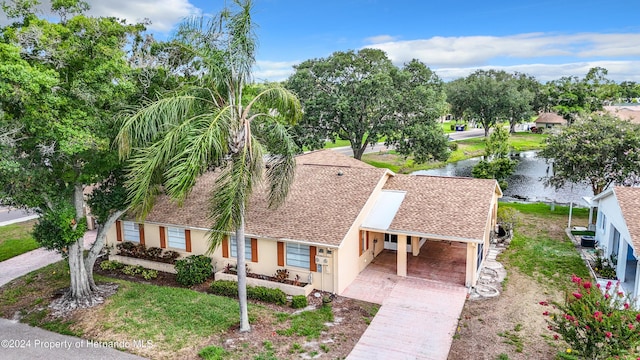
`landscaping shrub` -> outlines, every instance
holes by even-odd
[[[100,263],[100,268],[103,270],[118,270],[123,268],[125,264],[119,263],[121,262],[105,260]]]
[[[213,269],[211,264],[211,260],[209,257],[202,255],[192,255],[184,259],[176,261],[175,268],[177,272],[176,277],[176,281],[183,286],[191,286],[205,282],[209,276],[211,276]]]
[[[173,264],[177,261],[176,260],[180,255],[181,254],[175,251],[169,250],[170,251],[165,251],[162,255],[161,259],[165,262],[172,264]]]
[[[589,281],[585,281],[573,274],[572,280],[575,285],[574,291],[569,295],[564,303],[551,302],[559,312],[552,310],[546,311],[542,314],[548,317],[548,328],[556,333],[554,339],[563,339],[570,348],[566,350],[571,354],[580,358],[593,359],[606,359],[630,356],[637,357],[636,346],[640,341],[640,313],[635,310],[634,303],[620,291],[619,282],[614,287],[612,281],[608,282],[603,292],[598,284],[594,285]],[[541,301],[540,305],[549,306],[549,302]]]
[[[149,280],[157,278],[158,274],[158,273],[156,270],[143,268],[140,273],[142,277],[146,280]]]
[[[275,304],[282,305],[286,304],[286,295],[281,289],[273,289],[259,286],[257,287],[247,286],[247,297],[250,299],[273,303]],[[210,287],[210,292],[216,295],[231,297],[237,297],[238,295],[237,282],[232,281],[220,280],[212,283]]]
[[[452,141],[448,143],[448,147],[452,152],[458,150],[458,144],[459,143]]]
[[[286,294],[282,290],[263,287],[260,286],[256,287],[251,287],[247,286],[247,297],[254,300],[258,300],[275,304],[282,305],[286,305]]]
[[[134,276],[141,273],[144,268],[140,267],[142,266],[130,265],[128,265],[123,268],[122,269],[122,273],[124,273],[126,275]]]
[[[302,295],[297,295],[292,297],[292,302],[291,306],[295,309],[304,308],[308,305],[307,298],[306,296]]]
[[[237,283],[233,281],[223,280],[218,280],[220,281],[215,281],[211,284],[210,288],[210,292],[216,295],[231,297],[237,297],[238,295]]]
[[[157,247],[151,247],[146,250],[146,255],[149,259],[154,260],[162,257],[162,249]]]

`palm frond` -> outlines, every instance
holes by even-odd
[[[202,106],[202,102],[209,103],[208,99],[201,98],[190,95],[177,95],[157,100],[157,101],[150,103],[133,114],[129,114],[125,119],[120,130],[115,139],[115,143],[118,147],[120,157],[123,159],[129,156],[134,148],[141,147],[156,140],[158,136],[168,130],[170,127],[179,125],[192,116],[197,108]]]
[[[262,116],[277,116],[283,119],[284,122],[290,125],[296,124],[302,117],[302,107],[298,98],[290,91],[280,86],[272,86],[262,91],[245,106],[243,116],[248,117],[250,113],[258,102],[269,108],[270,113],[256,113],[250,117],[254,118]]]
[[[209,232],[210,245],[209,252],[213,252],[220,242],[226,233],[236,229],[241,222],[244,215],[243,210],[248,198],[249,184],[252,182],[249,176],[248,164],[243,161],[240,155],[235,160],[231,160],[226,167],[222,168],[211,191],[210,200],[210,216],[213,223],[212,229],[216,231]]]
[[[254,125],[254,134],[265,148],[268,154],[265,177],[269,187],[268,200],[269,198],[269,207],[276,207],[280,205],[285,201],[294,178],[296,165],[295,156],[299,150],[293,139],[291,134],[286,126],[273,120],[269,121],[258,121]]]
[[[230,108],[226,107],[213,113],[200,116],[189,135],[185,139],[185,143],[182,151],[172,158],[164,175],[166,179],[165,188],[168,195],[182,204],[195,184],[197,178],[210,168],[223,164],[224,159],[228,152],[228,140],[231,124]]]

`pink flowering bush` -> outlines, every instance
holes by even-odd
[[[567,343],[572,354],[585,359],[636,358],[640,344],[640,314],[629,300],[620,290],[619,283],[615,284],[609,281],[604,290],[597,285],[573,275],[572,280],[575,286],[573,290],[569,291],[564,304],[553,302],[540,301],[540,305],[550,307],[544,310],[543,315],[548,317],[548,328],[555,333],[553,337],[557,340],[561,338]]]

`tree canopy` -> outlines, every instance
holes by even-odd
[[[451,106],[452,112],[457,118],[466,118],[473,119],[481,123],[485,130],[485,137],[489,136],[489,130],[499,122],[506,121],[513,121],[512,128],[515,123],[522,121],[531,115],[535,98],[535,88],[531,79],[524,76],[514,75],[501,70],[478,70],[468,76],[451,82],[447,87],[447,99]]]
[[[446,104],[441,80],[424,63],[414,60],[399,69],[394,66],[383,51],[375,49],[363,49],[358,51],[336,52],[327,58],[308,60],[296,66],[295,72],[287,81],[285,86],[298,94],[304,107],[303,121],[296,127],[297,141],[299,145],[314,149],[323,147],[326,140],[345,139],[349,141],[355,158],[360,159],[366,148],[386,138],[386,143],[394,145],[402,155],[415,155],[416,161],[425,161],[430,158],[447,159],[446,144],[443,133],[435,124],[435,119],[443,114]]]
[[[547,183],[557,188],[569,182],[590,184],[594,195],[598,194],[614,183],[630,185],[640,183],[640,128],[636,125],[624,120],[619,119],[608,114],[599,114],[595,113],[588,117],[577,121],[572,126],[566,127],[560,132],[556,134],[550,134],[546,141],[546,146],[539,154],[553,164],[553,174],[546,179]]]
[[[129,103],[137,92],[127,60],[127,52],[145,28],[141,25],[129,25],[114,18],[95,18],[77,14],[87,7],[84,2],[72,0],[52,1],[52,11],[60,17],[54,22],[36,17],[33,1],[16,1],[4,7],[8,14],[15,17],[13,24],[2,29],[0,73],[0,129],[9,129],[12,141],[4,141],[2,164],[0,168],[0,197],[3,202],[20,207],[33,208],[41,212],[42,216],[34,231],[35,238],[46,247],[54,248],[68,256],[71,275],[71,287],[67,298],[79,306],[93,304],[96,287],[92,275],[93,261],[104,243],[104,232],[98,232],[98,238],[86,263],[83,253],[82,235],[84,228],[83,186],[101,181],[113,175],[113,170],[121,165],[110,144],[116,132],[116,114]],[[123,209],[111,209],[115,217]]]
[[[552,110],[556,112],[564,118],[571,124],[581,116],[587,116],[592,112],[597,111],[602,109],[604,101],[615,97],[614,87],[609,86],[612,82],[606,78],[607,70],[598,66],[589,70],[583,79],[576,76],[566,76],[546,84],[548,100]]]

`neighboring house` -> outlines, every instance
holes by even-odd
[[[277,209],[268,209],[265,188],[258,188],[254,192],[246,212],[246,258],[250,272],[272,276],[278,269],[286,268],[292,277],[299,275],[302,281],[312,283],[315,289],[341,293],[372,260],[384,250],[397,252],[396,273],[401,276],[407,276],[407,258],[419,255],[422,245],[429,241],[442,241],[457,245],[446,248],[466,249],[466,262],[454,266],[464,267],[464,286],[475,286],[496,223],[498,199],[502,194],[496,180],[402,175],[378,168],[330,150],[321,150],[298,156],[295,178],[287,200]],[[184,256],[207,253],[208,247],[207,233],[211,223],[208,217],[208,192],[216,177],[216,172],[209,172],[199,179],[181,208],[164,196],[159,196],[154,207],[142,225],[133,221],[120,221],[109,231],[108,244],[114,245],[121,241],[133,241],[180,252]],[[236,242],[231,233],[210,255],[218,271],[227,264],[235,264]]]
[[[639,296],[640,271],[638,259],[640,255],[640,188],[616,186],[599,194],[593,198],[593,202],[598,206],[598,212],[596,228],[596,239],[604,251],[604,255],[607,259],[612,255],[617,261],[616,274],[624,290],[635,298]]]
[[[640,124],[640,105],[615,105],[613,106],[605,106],[604,110],[617,117],[624,120],[628,120],[633,123]]]
[[[535,126],[539,128],[551,128],[555,126],[560,126],[567,125],[567,120],[561,116],[555,113],[549,112],[544,112],[546,113],[541,113],[535,121]]]

